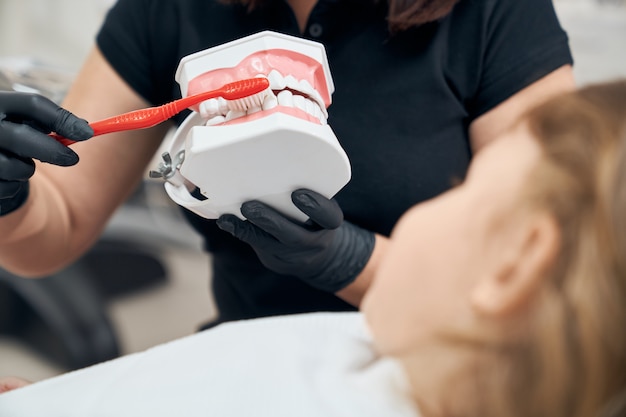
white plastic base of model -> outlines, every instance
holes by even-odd
[[[234,214],[243,219],[240,209],[242,203],[251,200],[258,200],[268,204],[295,220],[304,221],[308,218],[292,204],[291,192],[299,188],[308,188],[331,198],[349,182],[351,175],[350,162],[329,125],[306,123],[290,115],[276,113],[260,119],[244,123],[221,126],[201,126],[202,120],[199,114],[194,112],[184,122],[173,137],[168,151],[172,156],[185,149],[185,157],[178,172],[188,181],[199,187],[206,200],[200,200],[192,196],[186,186],[165,182],[165,188],[170,198],[178,204],[205,218],[212,219],[226,213]]]

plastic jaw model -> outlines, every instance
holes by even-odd
[[[315,42],[273,32],[265,31],[187,56],[181,60],[176,75],[183,97],[213,89],[234,81],[261,76],[267,77],[272,91],[266,93],[261,107],[248,108],[247,112],[229,110],[226,101],[220,98],[208,100],[198,105],[172,136],[164,155],[168,172],[164,174],[166,191],[172,200],[204,218],[216,218],[225,213],[231,213],[243,218],[240,209],[242,203],[251,200],[258,200],[268,204],[295,220],[306,221],[306,216],[291,203],[291,191],[300,188],[310,188],[330,198],[350,181],[351,169],[347,156],[326,121],[327,111],[334,88],[323,45]]]

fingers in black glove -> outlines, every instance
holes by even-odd
[[[4,153],[0,152],[0,179],[18,181],[26,181],[35,173],[35,165],[32,159],[27,158],[27,159],[18,157],[14,155],[10,156]]]
[[[292,200],[297,207],[310,217],[309,221],[304,225],[291,220],[272,208],[258,201],[245,202],[240,209],[248,221],[244,221],[233,215],[223,215],[216,221],[219,227],[252,246],[262,263],[269,269],[281,274],[297,276],[316,288],[331,292],[336,292],[351,283],[364,268],[372,253],[375,241],[373,233],[343,221],[343,213],[335,200],[331,200],[313,191],[304,189],[292,192]]]
[[[77,141],[88,139],[93,135],[93,131],[86,121],[77,117],[41,95],[15,92],[0,92],[0,152],[13,154],[25,158],[31,158],[61,166],[70,166],[78,162],[78,157],[74,151],[58,142],[47,134],[53,131],[69,139]]]
[[[300,189],[292,192],[292,201],[302,212],[308,215],[309,219],[305,225],[296,223],[271,207],[258,201],[250,201],[242,204],[241,211],[249,222],[242,221],[235,216],[227,215],[217,221],[219,227],[225,226],[226,230],[231,229],[226,223],[233,224],[232,233],[241,240],[251,245],[268,244],[275,241],[288,245],[295,245],[306,241],[312,243],[315,239],[315,232],[322,230],[335,230],[343,223],[343,212],[335,200],[330,200],[318,193],[305,189]]]
[[[70,166],[78,163],[78,154],[48,135],[52,131],[77,142],[93,137],[93,131],[86,121],[77,117],[45,97],[35,94],[1,91],[0,96],[0,215],[8,214],[21,206],[27,198],[29,189],[28,181],[35,171],[34,159],[61,166]]]
[[[0,92],[0,113],[6,115],[9,119],[16,118],[22,121],[29,121],[33,122],[39,126],[38,130],[47,133],[54,131],[65,137],[70,138],[75,141],[85,140],[93,136],[93,131],[86,120],[77,117],[70,112],[62,108],[47,98],[37,94],[13,92]]]
[[[329,199],[314,191],[306,189],[298,189],[292,193],[291,197],[293,202],[296,207],[309,216],[311,222],[325,229],[335,229],[339,227],[343,221],[343,212],[335,199]]]
[[[0,181],[0,216],[2,216],[10,213],[21,207],[26,201],[29,194],[29,181],[9,181],[11,182]]]

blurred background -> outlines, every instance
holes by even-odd
[[[209,256],[201,250],[199,236],[183,221],[178,209],[164,192],[163,182],[146,178],[145,182],[113,218],[100,241],[78,264],[57,275],[40,280],[27,280],[13,276],[0,268],[0,376],[13,375],[36,381],[121,354],[143,350],[153,345],[192,333],[215,314],[209,292]],[[91,47],[96,32],[113,0],[0,0],[0,89],[40,92],[56,101],[60,101],[73,76]]]
[[[78,263],[62,273],[37,283],[16,277],[0,268],[0,376],[14,375],[35,381],[119,355],[143,350],[153,345],[192,333],[215,314],[209,291],[209,256],[202,251],[199,238],[182,219],[178,210],[164,192],[161,181],[146,179],[136,193],[115,215],[99,243]],[[0,88],[40,92],[59,102],[92,44],[94,36],[106,12],[115,0],[0,0]],[[575,74],[580,85],[626,76],[626,0],[554,0],[562,25],[568,32],[575,60]]]

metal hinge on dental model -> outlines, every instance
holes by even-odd
[[[181,150],[172,158],[169,152],[164,152],[161,156],[162,160],[156,170],[152,170],[148,173],[150,178],[161,178],[177,186],[184,184],[184,179],[179,170],[185,158],[185,150]]]

